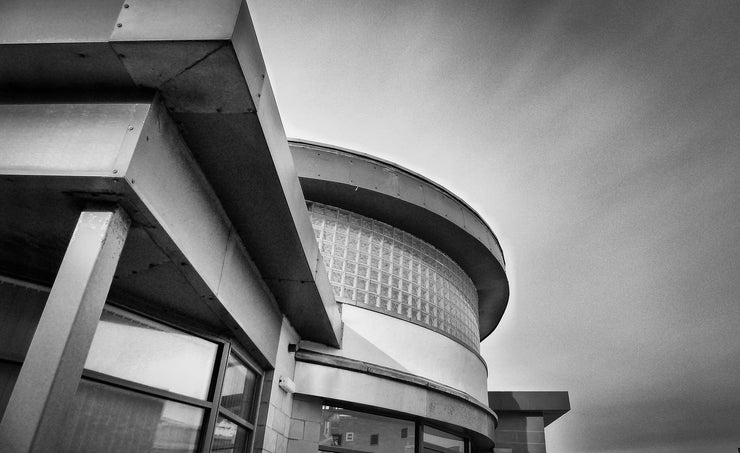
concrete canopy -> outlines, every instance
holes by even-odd
[[[569,396],[567,391],[554,391],[550,392],[542,391],[488,391],[489,405],[494,411],[501,412],[530,413],[534,413],[542,415],[544,420],[544,426],[548,425],[570,410]]]
[[[7,104],[54,104],[151,101],[156,92],[171,117],[284,314],[304,338],[337,346],[341,337],[341,320],[313,234],[302,194],[246,3],[237,0],[136,2],[76,0],[62,4],[45,0],[17,1],[0,16],[0,59],[10,63],[0,67],[0,102]],[[109,184],[89,181],[70,191],[104,194]]]

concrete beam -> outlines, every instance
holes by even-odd
[[[286,237],[295,226],[293,218],[275,207],[286,194],[273,185],[278,178],[273,161],[258,153],[240,153],[251,159],[245,167],[223,153],[218,165],[198,162],[160,96],[151,96],[149,103],[0,105],[0,130],[7,130],[5,146],[0,151],[0,191],[15,200],[2,203],[11,218],[34,207],[43,209],[50,203],[74,222],[80,199],[100,199],[123,204],[131,214],[135,224],[135,245],[165,256],[180,277],[163,281],[158,285],[138,288],[135,295],[150,302],[170,299],[161,292],[189,293],[189,303],[182,299],[175,307],[181,312],[214,314],[234,337],[267,366],[274,364],[282,311],[304,338],[335,346],[338,340],[339,315],[322,262],[313,276],[295,264],[306,263],[304,239]],[[34,230],[14,241],[20,244],[16,253],[3,253],[21,262],[28,239],[64,236],[55,223],[39,221]],[[195,124],[208,146],[239,153],[228,144],[234,135],[213,133],[210,122]],[[13,236],[28,225],[15,226],[0,223],[0,231]],[[320,260],[306,210],[305,226],[316,249],[310,260]],[[246,245],[244,227],[260,233]],[[290,197],[302,197],[298,183],[295,175]],[[204,174],[203,166],[219,177],[211,180]],[[255,243],[270,244],[273,253],[266,252]],[[214,180],[224,195],[220,197],[210,182]],[[141,279],[146,273],[147,265],[137,268]],[[253,251],[263,257],[259,264],[255,263]],[[239,126],[227,120],[220,125]],[[11,262],[6,267],[22,270]],[[223,201],[228,202],[229,212],[224,209]],[[296,205],[305,211],[305,202]],[[49,273],[53,276],[59,261]],[[20,199],[12,193],[24,193]]]
[[[488,394],[489,405],[494,411],[504,413],[534,413],[541,414],[544,418],[544,425],[548,425],[569,411],[571,407],[569,399],[569,395],[567,391],[490,391]]]

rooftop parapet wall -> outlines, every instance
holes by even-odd
[[[291,148],[303,191],[306,199],[344,209],[387,223],[429,243],[451,258],[471,278],[478,294],[479,338],[484,339],[494,330],[502,317],[508,301],[509,289],[502,250],[493,232],[474,210],[447,190],[423,177],[393,164],[361,153],[313,143],[291,141]]]

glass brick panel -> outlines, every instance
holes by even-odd
[[[479,351],[478,316],[478,301],[475,286],[463,270],[446,255],[431,245],[403,231],[381,222],[338,208],[311,202],[308,206],[314,231],[327,268],[334,291],[339,300],[406,320],[442,333],[475,350]]]

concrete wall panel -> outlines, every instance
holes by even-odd
[[[423,184],[417,179],[401,173],[398,177],[398,193],[399,197],[406,201],[419,206],[426,206],[426,193],[433,189],[427,186],[426,189]]]
[[[417,325],[379,313],[345,304],[343,308],[343,318],[346,333],[344,336],[342,349],[327,348],[312,344],[304,347],[320,352],[355,359],[405,371],[465,392],[487,406],[487,369],[482,359],[463,346],[444,336]]]
[[[427,408],[427,391],[422,388],[398,383],[366,374],[329,367],[301,362],[297,362],[295,380],[297,388],[297,393],[328,398],[376,407],[383,408],[420,416],[425,416]]]
[[[148,104],[26,104],[22,105],[0,105],[0,128],[3,144],[0,150],[0,173],[11,174],[78,175],[113,177],[124,172],[126,168],[117,168],[119,152],[128,152],[122,148],[128,144],[129,152],[133,150],[133,143],[127,143],[138,136],[144,117],[149,108]]]
[[[163,251],[175,259],[181,255],[186,259],[181,264],[182,270],[193,286],[234,331],[246,333],[246,347],[254,346],[269,363],[275,363],[282,318],[271,295],[224,211],[218,199],[180,135],[174,123],[160,104],[155,103],[139,136],[139,141],[125,176],[126,180],[169,239],[165,241],[160,238],[158,245],[175,249]],[[154,229],[151,234],[154,239],[160,234]]]
[[[217,294],[229,236],[230,224],[209,184],[192,157],[176,126],[161,106],[155,103],[142,132],[138,145],[125,176],[127,181],[197,271],[213,293]]]
[[[0,42],[8,43],[27,42],[43,42],[102,41],[107,40],[115,27],[116,19],[123,4],[123,0],[67,0],[62,2],[55,0],[4,0],[0,5]]]
[[[195,0],[159,0],[155,1],[139,0],[127,0],[128,7],[121,8],[117,20],[121,26],[112,29],[111,39],[123,41],[146,40],[192,40],[205,39],[222,40],[230,38],[232,33],[241,2],[237,0],[210,0],[206,2]]]
[[[282,375],[293,380],[295,371],[295,361],[294,354],[288,351],[288,345],[297,343],[299,338],[296,332],[289,323],[287,319],[283,318],[280,333],[275,364],[275,368],[267,373],[263,385],[262,397],[255,435],[254,453],[286,453],[288,446],[288,440],[290,435],[296,428],[292,422],[291,415],[294,402],[293,395],[286,392],[279,387],[279,380]]]
[[[238,236],[232,229],[229,239],[224,260],[222,272],[217,294],[218,300],[230,313],[239,324],[239,328],[245,331],[255,345],[265,356],[280,358],[277,339],[282,337],[281,329],[282,317],[274,301],[270,299],[269,293],[256,268],[251,261]]]

